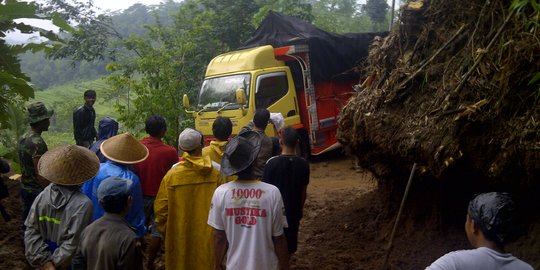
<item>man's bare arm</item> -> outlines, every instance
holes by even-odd
[[[301,209],[303,213],[303,211],[304,207],[307,196],[307,185],[304,185],[301,194]]]
[[[288,270],[289,268],[289,259],[287,243],[286,239],[284,234],[281,235],[273,238],[275,252],[278,258],[279,264],[279,269],[282,270]]]
[[[222,269],[222,264],[228,247],[228,243],[225,232],[226,231],[214,229],[214,270],[218,270]]]

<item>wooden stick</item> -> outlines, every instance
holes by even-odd
[[[392,249],[393,241],[395,234],[404,205],[407,198],[412,181],[415,172],[417,167],[417,163],[414,163],[412,168],[410,174],[406,188],[401,203],[395,222],[393,227],[387,248],[387,252],[382,269],[382,270],[386,270],[389,257]]]
[[[451,38],[430,57],[427,61],[423,62],[419,69],[417,70],[402,83],[399,85],[398,89],[400,89],[403,87],[410,81],[415,77],[431,62],[455,39],[456,39],[459,34],[464,30],[465,25],[462,25]]]
[[[506,26],[516,11],[516,9],[512,9],[511,13],[508,16],[504,22],[498,30],[486,48],[478,57],[475,61],[473,65],[467,72],[463,77],[462,81],[460,83],[453,92],[454,93],[458,93],[463,87],[465,83],[483,58],[485,54],[487,54],[495,42],[495,41],[499,36],[502,32],[502,31]]]

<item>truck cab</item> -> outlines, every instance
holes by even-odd
[[[352,94],[352,86],[355,82],[344,82],[334,81],[320,82],[314,85],[311,80],[307,45],[293,45],[277,48],[269,45],[235,51],[216,56],[208,65],[203,83],[199,92],[198,100],[195,110],[190,111],[188,98],[184,96],[184,108],[195,117],[195,128],[203,133],[207,145],[212,138],[212,122],[219,116],[224,116],[230,118],[233,124],[233,135],[238,133],[254,116],[256,109],[265,108],[272,113],[281,113],[284,119],[284,126],[291,126],[298,130],[301,137],[300,150],[303,156],[317,155],[335,148],[339,146],[335,137],[337,126],[337,117],[341,109]],[[266,132],[268,136],[276,136],[276,131],[273,125],[268,125]],[[290,66],[297,70],[293,77]]]

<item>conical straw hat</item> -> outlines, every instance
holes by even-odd
[[[96,154],[88,149],[80,146],[72,145],[63,145],[65,146],[60,146],[46,152],[39,160],[38,166],[39,170],[39,174],[51,182],[61,185],[78,185],[94,177],[98,172],[100,164]]]
[[[107,158],[112,161],[124,164],[133,164],[138,163],[143,161],[147,158],[149,153],[147,148],[129,133],[119,134],[108,139],[103,142],[100,148],[102,154]]]

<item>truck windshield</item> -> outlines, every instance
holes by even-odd
[[[213,78],[204,80],[201,88],[197,110],[204,111],[231,110],[240,108],[241,105],[236,103],[236,90],[241,88],[245,91],[249,88],[249,84],[251,76],[250,74],[238,74],[240,75],[235,75]],[[249,94],[249,91],[246,92],[246,98]],[[244,107],[248,107],[247,103]]]

